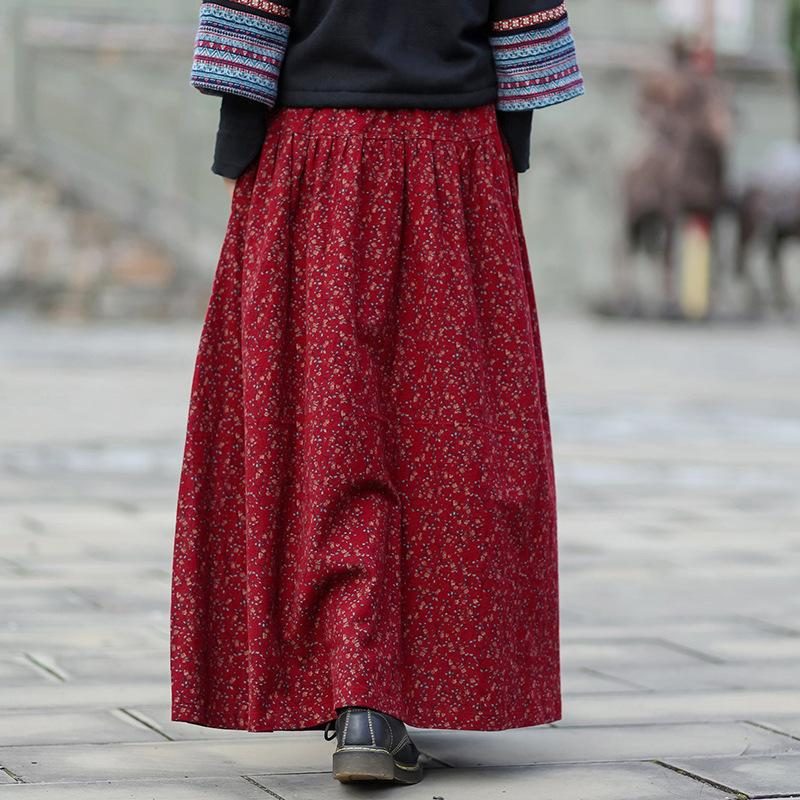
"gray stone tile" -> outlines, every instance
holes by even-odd
[[[61,585],[49,587],[34,586],[22,581],[16,581],[12,591],[10,585],[7,591],[0,594],[0,618],[7,620],[23,614],[55,614],[66,611],[76,610],[90,612],[94,610],[91,602]]]
[[[420,730],[415,732],[414,739],[420,748],[430,755],[453,767],[466,767],[522,765],[541,763],[638,760],[705,755],[774,754],[793,752],[800,754],[800,742],[744,723],[698,724],[649,725],[535,728],[490,732]]]
[[[744,661],[753,662],[778,661],[790,659],[800,662],[800,636],[793,637],[789,636],[781,637],[775,636],[769,638],[765,637],[744,639],[716,640],[707,642],[703,648],[708,653],[727,661]]]
[[[623,678],[586,669],[564,669],[562,673],[562,693],[567,694],[576,694],[606,692],[639,691],[649,688]]]
[[[787,735],[800,739],[800,716],[792,717],[776,716],[774,717],[761,717],[753,721],[767,727],[781,732]]]
[[[24,685],[36,686],[47,682],[47,678],[28,661],[20,657],[21,658],[8,658],[0,659],[0,684],[8,686],[13,685],[19,686]]]
[[[775,628],[770,629],[766,623],[740,616],[713,618],[698,615],[670,618],[660,618],[646,622],[634,619],[619,622],[615,624],[562,622],[562,630],[566,638],[573,640],[623,639],[639,637],[644,640],[656,638],[680,643],[685,640],[693,645],[708,641],[758,638],[766,643],[791,634],[788,629],[781,633]]]
[[[592,575],[571,575],[564,581],[563,604],[565,611],[586,615],[586,597],[592,597],[592,614],[597,621],[624,623],[629,620],[652,625],[667,616],[689,616],[701,609],[707,614],[716,616],[737,611],[766,611],[779,605],[785,609],[798,601],[792,597],[797,579],[797,568],[793,566],[793,574],[780,574],[770,569],[760,576],[748,575],[671,575],[663,570],[652,569],[636,574],[621,574],[612,568],[596,572]]]
[[[496,798],[508,800],[618,800],[722,800],[728,795],[713,788],[655,764],[549,765],[500,769],[494,768],[460,770],[450,769],[429,770],[420,784],[402,789],[403,800],[429,800],[439,797],[449,800],[485,800]],[[267,776],[252,776],[262,785],[286,800],[339,800],[344,796],[342,787],[329,773],[322,774]]]
[[[106,711],[60,711],[56,713],[53,709],[44,709],[37,713],[0,711],[0,747],[17,746],[97,743],[164,741],[162,737],[127,715]]]
[[[167,570],[136,570],[132,575],[129,564],[121,575],[116,563],[110,575],[92,574],[89,563],[85,562],[87,569],[83,573],[79,565],[58,565],[37,563],[30,568],[36,570],[35,574],[4,577],[4,591],[0,596],[0,610],[7,609],[1,618],[6,619],[11,614],[19,615],[35,613],[33,621],[42,623],[49,617],[56,620],[59,614],[75,610],[93,613],[102,619],[102,612],[129,615],[143,612],[162,611],[168,607],[170,585]]]
[[[115,585],[104,585],[99,582],[91,586],[85,585],[75,589],[75,593],[96,608],[102,609],[106,611],[121,612],[148,610],[163,610],[169,607],[170,597],[170,586],[168,581],[161,579],[145,582],[136,582],[128,581]]]
[[[88,561],[84,563],[30,563],[25,565],[23,574],[19,573],[11,578],[18,583],[37,581],[43,583],[48,582],[52,585],[66,585],[72,588],[102,586],[119,586],[121,581],[130,581],[134,590],[138,581],[169,581],[168,562],[150,563],[137,559],[124,561],[110,562]]]
[[[27,783],[114,781],[142,778],[165,779],[238,776],[257,772],[261,774],[320,771],[329,770],[331,765],[332,742],[325,742],[319,732],[269,734],[271,738],[261,737],[238,738],[234,741],[195,741],[127,744],[109,744],[99,747],[90,745],[23,747],[6,748],[2,753],[0,762]]]
[[[243,778],[226,779],[170,780],[139,780],[135,781],[61,784],[28,784],[11,787],[0,787],[0,798],[11,800],[18,798],[22,800],[82,800],[87,797],[99,800],[270,800],[269,794]]]
[[[169,701],[169,685],[163,682],[134,682],[136,683],[114,685],[65,683],[39,686],[33,691],[21,691],[18,687],[8,686],[0,684],[0,708],[8,710],[73,708],[96,709],[114,708],[142,704],[157,704]]]
[[[7,624],[0,626],[0,648],[6,652],[47,649],[53,652],[66,652],[103,651],[109,649],[153,649],[164,637],[153,627],[144,621],[126,625],[119,620],[103,619],[96,615],[84,614],[73,617],[70,624],[59,625],[34,621],[19,625]]]
[[[45,534],[22,534],[0,536],[5,557],[24,564],[29,562],[44,563],[70,563],[79,564],[89,560],[97,562],[118,562],[132,557],[140,561],[163,561],[168,554],[169,544],[165,541],[145,541],[131,533],[128,539],[118,535],[110,535],[107,531],[115,531],[114,527],[109,527],[103,536],[98,533],[94,535],[79,535],[66,532],[52,531]]]
[[[238,730],[218,729],[181,722],[175,722],[171,720],[170,706],[166,705],[140,705],[133,708],[127,709],[131,714],[166,734],[169,738],[178,741],[185,741],[215,739],[228,739],[240,738],[254,739],[261,738],[268,742],[275,740],[270,733],[254,733]],[[322,737],[321,730],[318,735]]]
[[[701,663],[709,658],[703,658],[702,651],[693,652],[676,646],[666,641],[659,641],[654,638],[649,640],[642,640],[631,637],[610,641],[606,639],[576,640],[564,636],[560,645],[564,666],[570,668],[584,667],[602,669],[610,664],[620,663],[625,665],[638,664],[672,666]]]
[[[626,684],[661,692],[665,691],[674,692],[710,690],[779,689],[791,689],[797,686],[799,666],[796,660],[785,659],[780,661],[736,663],[702,663],[684,666],[677,670],[667,670],[658,666],[637,665],[633,666],[618,664],[604,666],[601,673],[609,678],[618,678],[621,688]],[[570,694],[574,689],[565,683],[564,692]]]
[[[760,690],[755,689],[739,691],[641,693],[628,692],[580,695],[565,699],[562,722],[569,725],[590,724],[714,721],[734,721],[774,715],[792,716],[800,714],[800,692],[791,689]]]
[[[769,757],[749,756],[738,758],[695,758],[679,760],[669,760],[668,763],[699,777],[736,790],[753,798],[764,798],[773,795],[800,796],[800,756],[790,755]]]
[[[60,624],[31,620],[20,624],[9,621],[0,626],[0,647],[6,652],[48,649],[52,652],[70,652],[75,653],[89,651],[102,652],[109,649],[126,650],[144,649],[151,650],[163,642],[163,636],[155,627],[152,620],[139,616],[128,620],[105,618],[99,614],[66,615]]]
[[[71,682],[111,685],[123,683],[158,682],[168,683],[170,678],[169,669],[169,655],[167,651],[131,651],[115,651],[107,655],[89,653],[77,653],[62,655],[56,658],[45,654],[34,654],[40,657],[44,663],[50,663]]]

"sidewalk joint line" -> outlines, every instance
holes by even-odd
[[[757,722],[752,720],[741,720],[746,724],[772,732],[796,741],[800,741],[800,737],[782,730],[770,726],[766,724]]]
[[[800,637],[800,629],[779,623],[773,622],[749,615],[737,614],[734,619],[752,624],[757,629],[795,638]]]
[[[659,637],[653,637],[650,641],[659,643],[678,652],[692,656],[708,663],[717,664],[726,664],[725,660],[716,656],[711,655],[682,644],[674,642],[668,639]]]
[[[428,759],[433,762],[435,762],[445,768],[454,768],[453,765],[443,760],[436,757],[425,751],[421,750],[419,751]]]
[[[265,792],[278,800],[285,800],[284,798],[265,786],[260,783],[254,779],[246,775],[242,775],[242,779],[253,785],[257,788]]]
[[[69,676],[54,664],[48,664],[38,658],[30,652],[24,652],[22,656],[35,667],[50,677],[55,678],[57,682],[62,683],[67,682]]]
[[[16,784],[22,784],[27,783],[17,775],[9,768],[4,766],[0,766],[0,772],[2,772],[9,776]]]
[[[638,690],[644,693],[654,693],[656,690],[638,683],[606,673],[601,670],[584,666],[579,669],[591,675],[598,676],[627,687]]]
[[[158,726],[156,722],[134,710],[122,707],[114,709],[121,714],[130,718],[139,724],[163,737],[166,741],[176,741],[166,733]]]
[[[748,795],[733,788],[709,779],[700,776],[686,770],[670,764],[667,762],[655,758],[652,762],[698,782],[708,785],[731,794],[740,800],[750,800]]]

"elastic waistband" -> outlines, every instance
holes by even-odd
[[[269,111],[271,131],[313,135],[360,136],[376,138],[428,138],[450,140],[462,140],[486,137],[494,133],[497,126],[495,103],[455,109],[380,108],[352,108],[276,106]]]

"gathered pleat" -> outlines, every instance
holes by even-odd
[[[494,730],[549,722],[560,718],[555,484],[537,316],[511,156],[497,126],[494,105],[452,110],[273,108],[260,158],[238,179],[200,342],[192,387],[175,533],[171,616],[172,718],[208,726],[262,731],[309,728],[327,721],[344,705],[365,705],[397,716],[413,726]]]

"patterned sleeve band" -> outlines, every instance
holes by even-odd
[[[565,5],[541,0],[527,0],[528,13],[507,15],[510,8],[518,8],[523,4],[518,0],[500,1],[496,3],[492,24],[491,42],[498,80],[498,109],[505,111],[516,111],[550,106],[584,94],[584,82],[577,60],[574,42]]]
[[[219,95],[234,94],[273,106],[276,102],[278,81],[289,35],[289,24],[294,0],[283,0],[279,3],[271,0],[202,0],[191,72],[191,84],[204,94]]]

